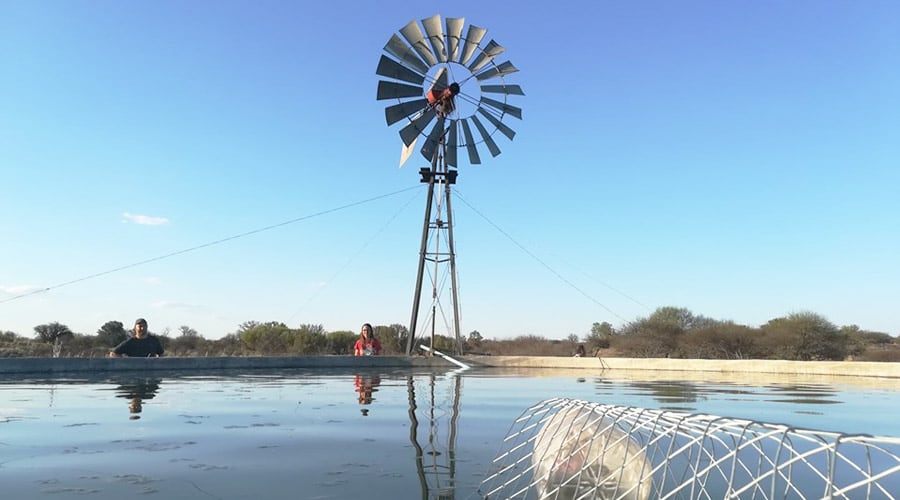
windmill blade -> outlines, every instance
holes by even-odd
[[[383,55],[382,54],[376,72],[378,75],[415,84],[423,85],[424,80],[424,76],[413,71],[403,66],[399,63]]]
[[[473,25],[470,25],[467,32],[466,41],[462,55],[459,61],[460,64],[465,65],[472,56],[486,34],[488,29],[478,27]]]
[[[489,93],[494,93],[510,95],[515,95],[524,96],[524,93],[519,85],[483,85],[480,87],[482,92]]]
[[[448,60],[455,63],[458,59],[459,51],[459,46],[461,39],[462,30],[464,23],[464,18],[447,18],[446,23],[447,50]]]
[[[478,81],[482,81],[499,76],[504,76],[519,71],[509,60],[497,66],[490,68],[475,76]]]
[[[477,148],[475,144],[474,139],[469,126],[466,120],[459,120],[462,126],[469,158],[470,164],[479,164],[481,163]]]
[[[434,159],[434,155],[440,142],[440,138],[444,131],[444,118],[439,118],[426,139],[421,150],[422,155],[428,160],[431,161]]]
[[[457,141],[458,128],[457,124],[457,120],[453,119],[449,121],[449,130],[447,136],[447,146],[445,158],[445,161],[448,166],[457,167],[457,150],[458,146]]]
[[[499,155],[501,151],[491,136],[485,128],[477,118],[478,117],[474,115],[470,117],[473,122],[480,133],[484,141],[493,157],[495,157]]]
[[[436,114],[430,107],[425,112],[411,122],[399,132],[404,144],[408,146],[420,135],[424,132],[430,122],[435,118]]]
[[[418,99],[413,101],[409,101],[390,106],[385,109],[385,115],[387,123],[389,126],[399,121],[425,109],[428,108],[427,99]]]
[[[427,92],[431,92],[432,89],[442,90],[447,88],[447,68],[441,66],[434,75],[434,78],[428,88]]]
[[[447,55],[444,43],[444,37],[440,15],[435,15],[421,21],[424,27],[435,56],[439,62],[447,62]]]
[[[478,112],[482,114],[485,118],[510,140],[513,140],[515,133],[512,129],[484,109],[479,107]]]
[[[447,71],[445,67],[440,67],[435,75],[434,79],[428,89],[430,91],[433,89],[441,90],[445,89],[449,85],[448,80],[448,75]]]
[[[396,99],[407,97],[421,97],[423,94],[423,87],[419,86],[414,86],[388,81],[379,81],[377,91],[377,100]]]
[[[496,43],[494,40],[490,40],[488,44],[468,67],[474,73],[483,67],[483,66],[491,61],[498,55],[505,51],[505,48]]]
[[[498,110],[505,114],[508,114],[517,118],[520,119],[522,118],[521,112],[522,112],[521,108],[516,107],[508,104],[491,99],[490,98],[482,97],[481,101],[482,103]]]
[[[409,44],[429,66],[434,66],[437,62],[431,50],[427,45],[417,22],[414,19],[400,30],[401,35],[406,39]]]
[[[399,60],[405,63],[414,70],[423,75],[427,74],[429,67],[414,53],[412,49],[394,33],[389,41],[385,46],[384,50]]]

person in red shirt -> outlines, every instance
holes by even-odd
[[[370,323],[365,323],[362,327],[360,337],[356,342],[354,348],[354,356],[378,355],[381,351],[381,347],[380,343],[375,336],[373,328]]]

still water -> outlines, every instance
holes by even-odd
[[[650,376],[645,372],[592,373],[584,371],[469,371],[465,372],[280,370],[275,372],[137,375],[59,379],[21,378],[0,380],[0,483],[5,499],[59,498],[119,499],[137,496],[152,498],[266,499],[271,498],[479,498],[478,488],[514,419],[532,405],[549,398],[566,397],[602,403],[710,414],[847,433],[898,436],[900,408],[900,388],[895,381],[788,379],[749,384],[739,379],[685,380],[686,375]]]

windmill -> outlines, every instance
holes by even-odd
[[[419,151],[431,166],[419,169],[421,182],[429,184],[420,249],[416,285],[406,350],[412,354],[417,329],[426,261],[433,263],[431,323],[432,348],[439,305],[439,268],[449,263],[453,309],[452,323],[458,354],[463,354],[459,325],[458,293],[451,202],[451,185],[456,184],[459,150],[466,150],[469,164],[481,164],[478,144],[496,158],[501,152],[494,139],[497,132],[512,140],[516,133],[502,121],[509,115],[521,120],[521,109],[508,103],[509,97],[525,95],[520,86],[506,83],[506,76],[519,71],[510,61],[496,61],[505,49],[492,39],[486,42],[487,29],[469,24],[463,37],[465,21],[462,17],[443,20],[438,14],[418,22],[414,19],[389,38],[375,72],[386,79],[378,81],[377,99],[397,101],[384,109],[388,126],[403,123],[399,133],[402,141],[401,166],[412,156],[421,137],[422,145]]]

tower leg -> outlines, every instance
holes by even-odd
[[[407,341],[406,351],[407,355],[411,355],[414,347],[421,295],[422,286],[427,247],[428,235],[432,209],[434,190],[435,177],[433,167],[428,182],[428,193],[420,247],[416,286],[413,301],[412,312]]]
[[[454,321],[454,331],[456,342],[457,350],[456,354],[462,355],[463,353],[459,322],[458,290],[455,257],[455,248],[453,236],[453,226],[451,200],[451,188],[449,182],[445,182],[445,200],[447,211],[448,241],[448,246],[450,266],[452,294]]]

